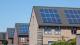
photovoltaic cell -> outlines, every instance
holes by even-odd
[[[61,21],[58,13],[56,9],[47,9],[43,8],[45,9],[40,9],[40,13],[41,17],[43,23],[52,23],[57,24],[61,24]]]
[[[64,10],[64,15],[66,15],[66,19],[68,20],[69,24],[80,24],[80,10],[70,9],[66,10]]]
[[[28,26],[26,25],[20,25],[19,29],[19,33],[22,34],[29,32],[28,31]]]

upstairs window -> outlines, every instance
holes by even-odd
[[[71,33],[74,34],[78,33],[77,32],[77,28],[76,27],[72,27],[71,29]]]
[[[44,34],[52,34],[52,30],[49,28],[45,28],[44,30]]]
[[[20,38],[21,42],[25,42],[26,41],[24,37],[22,37]]]
[[[61,30],[60,27],[55,27],[54,34],[58,35],[61,34]]]

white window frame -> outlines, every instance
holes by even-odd
[[[61,33],[61,28],[60,27],[56,27],[54,30],[54,34],[56,35],[60,35]]]
[[[25,42],[26,41],[24,37],[22,37],[20,38],[21,42]]]
[[[48,28],[44,29],[44,34],[52,34],[52,29],[51,28]]]

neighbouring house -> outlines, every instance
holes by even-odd
[[[6,32],[0,32],[0,45],[7,45],[8,43],[6,39]]]
[[[29,45],[29,24],[25,23],[16,23],[15,26],[15,30],[14,41],[15,45]]]
[[[8,41],[8,45],[10,45],[14,44],[14,38],[15,28],[7,28],[6,39]]]

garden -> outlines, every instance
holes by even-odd
[[[55,42],[50,45],[76,45],[76,38],[73,39],[68,40],[70,41],[65,41],[65,39],[58,41]]]

